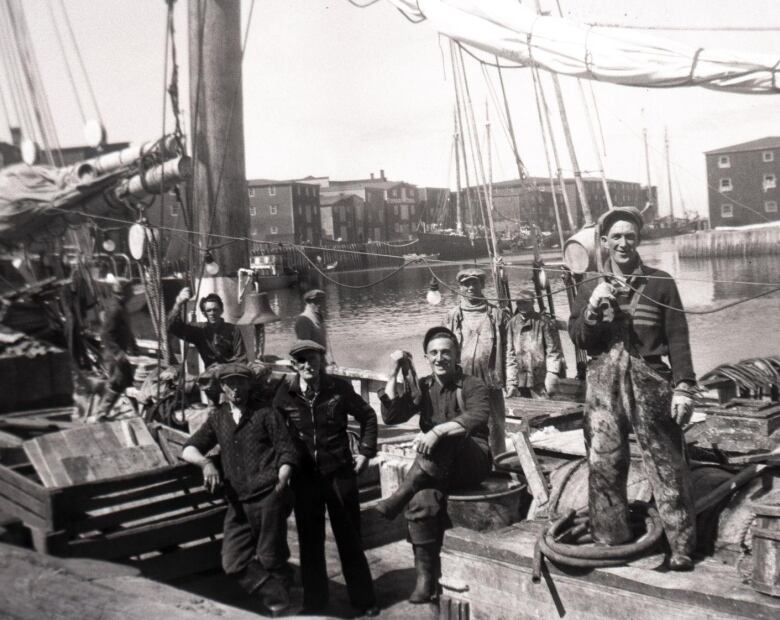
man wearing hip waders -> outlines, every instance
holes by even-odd
[[[692,415],[692,395],[696,380],[692,365],[687,323],[675,282],[667,273],[644,265],[637,251],[643,222],[640,212],[632,207],[610,209],[598,221],[602,245],[608,252],[603,281],[587,281],[580,287],[569,322],[569,331],[574,343],[587,351],[591,358],[588,365],[585,434],[589,467],[589,506],[591,529],[595,541],[611,545],[626,543],[632,536],[628,519],[627,478],[630,461],[628,434],[632,428],[642,453],[644,467],[670,548],[669,569],[690,570],[693,565],[691,558],[695,545],[695,517],[682,427]]]

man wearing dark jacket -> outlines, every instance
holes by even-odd
[[[222,564],[226,573],[234,577],[246,591],[259,594],[265,607],[274,615],[282,613],[289,605],[289,581],[287,533],[286,521],[293,505],[288,483],[294,467],[298,465],[298,455],[284,421],[272,407],[254,405],[250,400],[251,369],[243,364],[231,363],[218,367],[214,373],[227,400],[210,414],[206,421],[188,441],[182,453],[183,459],[202,468],[205,486],[212,492],[222,483],[228,502],[222,548]],[[211,459],[205,456],[219,444],[223,477]]]
[[[295,516],[300,545],[301,572],[305,613],[321,613],[328,605],[328,583],[325,554],[325,509],[327,509],[336,542],[351,604],[362,614],[373,616],[378,614],[371,573],[363,550],[360,529],[360,513],[357,477],[376,453],[378,426],[375,412],[353,389],[349,382],[326,374],[324,362],[325,348],[315,341],[299,340],[293,344],[290,353],[296,373],[281,384],[274,399],[274,408],[287,421],[300,454],[301,466],[294,479],[294,488],[296,493]],[[349,415],[360,424],[359,454],[352,456],[347,431]]]
[[[445,529],[450,526],[446,511],[447,492],[453,488],[463,489],[477,486],[490,474],[491,460],[488,444],[488,420],[491,405],[487,387],[481,379],[465,374],[459,364],[458,337],[445,326],[429,329],[422,344],[433,374],[420,380],[419,395],[408,391],[401,395],[396,394],[396,376],[403,366],[411,363],[409,356],[397,350],[391,357],[393,361],[384,393],[380,393],[383,421],[387,424],[400,424],[418,414],[421,433],[417,440],[417,456],[410,470],[396,492],[377,505],[377,511],[392,520],[406,508],[405,516],[408,523],[409,539],[413,547],[418,582],[408,601],[417,604],[427,603],[438,597],[438,581],[440,570],[440,551]]]
[[[588,364],[585,433],[589,465],[589,510],[594,540],[612,545],[624,543],[631,538],[628,516],[626,481],[629,464],[628,431],[632,426],[643,454],[643,464],[671,550],[668,566],[673,570],[689,570],[692,566],[691,555],[695,546],[695,519],[682,428],[692,414],[692,391],[696,382],[692,365],[687,323],[675,282],[667,273],[644,265],[637,251],[643,222],[638,209],[627,207],[612,209],[599,218],[600,241],[609,253],[603,282],[587,281],[580,287],[569,322],[569,331],[574,343],[587,351],[592,358]]]

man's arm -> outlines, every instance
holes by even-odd
[[[607,300],[605,287],[598,288],[594,280],[582,284],[573,305],[568,326],[568,330],[573,343],[580,348],[585,350],[589,353],[593,351],[599,352],[607,343],[609,336],[609,324],[603,322],[597,300],[591,301],[594,296]]]
[[[288,428],[281,414],[273,408],[269,408],[265,413],[264,420],[268,432],[272,440],[277,456],[277,463],[279,467],[278,474],[278,482],[275,488],[277,493],[281,493],[288,484],[291,476],[295,467],[299,466],[299,455],[294,445]]]
[[[464,411],[450,421],[456,423],[465,429],[466,433],[470,433],[478,427],[487,423],[490,411],[488,389],[482,380],[475,377],[467,377],[464,381],[462,393]]]
[[[237,326],[233,326],[232,353],[231,361],[247,364],[248,358],[244,341],[240,330]]]
[[[558,327],[554,317],[542,315],[542,326],[544,341],[546,365],[546,371],[559,377],[565,363]]]
[[[404,423],[420,412],[419,403],[416,405],[409,391],[399,396],[397,392],[397,376],[401,366],[405,361],[404,352],[399,350],[391,354],[391,365],[388,374],[388,379],[384,388],[377,391],[380,399],[382,420],[386,424],[391,425]]]
[[[187,303],[191,297],[191,293],[189,288],[185,287],[178,294],[172,308],[167,317],[167,323],[168,331],[174,336],[191,343],[195,342],[200,334],[200,330],[197,327],[189,325],[182,319],[182,308],[186,309]]]
[[[213,425],[211,415],[206,421],[186,443],[181,455],[182,459],[194,465],[201,467],[203,473],[204,485],[212,494],[217,488],[221,482],[219,473],[213,461],[205,455],[218,444],[218,440]]]
[[[507,327],[506,334],[506,352],[505,357],[506,379],[506,388],[509,395],[516,394],[518,369],[517,352],[515,347],[514,328],[515,320],[510,320]]]
[[[691,388],[697,384],[692,362],[689,334],[686,316],[683,311],[683,307],[676,284],[673,280],[668,280],[669,286],[668,295],[665,304],[677,310],[663,307],[665,336],[669,349],[669,359],[673,375],[673,386],[678,387],[681,383],[687,388]]]
[[[355,393],[351,385],[347,385],[346,404],[348,412],[360,423],[360,434],[359,453],[363,456],[371,458],[377,454],[378,425],[376,413],[370,405],[364,401],[362,397]]]

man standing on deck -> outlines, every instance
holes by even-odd
[[[182,453],[183,459],[202,468],[205,487],[213,493],[222,482],[228,502],[222,547],[222,562],[225,573],[236,579],[241,587],[251,594],[258,593],[264,605],[275,617],[289,606],[289,590],[290,573],[288,565],[287,521],[293,502],[288,484],[294,467],[298,466],[298,455],[284,421],[272,407],[250,404],[251,369],[243,364],[230,363],[216,367],[214,372],[227,401],[211,413],[204,424],[186,443]],[[223,477],[211,459],[205,456],[218,445],[220,449]]]
[[[195,346],[207,370],[216,364],[233,363],[247,363],[247,355],[243,339],[237,326],[226,322],[222,317],[224,311],[224,305],[220,296],[214,293],[207,295],[200,300],[199,307],[206,319],[206,323],[185,323],[181,316],[181,310],[192,297],[191,288],[185,287],[180,291],[168,316],[168,329],[171,334]],[[204,390],[212,405],[217,405],[221,391],[215,379],[207,375],[207,381]]]
[[[327,339],[324,322],[323,312],[325,303],[325,292],[319,289],[313,289],[303,294],[302,298],[305,304],[304,311],[296,318],[295,325],[295,332],[297,340],[310,340],[316,342],[327,349]]]
[[[431,375],[420,380],[418,395],[410,391],[396,395],[396,378],[399,370],[411,363],[411,357],[398,350],[390,356],[393,361],[384,392],[380,391],[383,421],[387,424],[401,424],[418,414],[421,433],[417,440],[417,456],[411,468],[395,493],[379,502],[376,509],[387,518],[392,520],[405,509],[410,543],[413,547],[417,577],[416,586],[408,601],[415,604],[427,603],[438,598],[438,580],[440,576],[440,554],[444,531],[450,524],[447,514],[447,493],[454,488],[464,489],[478,486],[489,474],[492,466],[488,441],[488,421],[490,406],[488,390],[482,380],[466,374],[459,365],[458,339],[447,327],[434,327],[426,333],[422,344],[431,368]]]
[[[369,459],[376,454],[378,426],[375,412],[353,389],[350,382],[325,374],[325,347],[311,340],[298,340],[289,351],[296,374],[292,375],[279,386],[272,406],[287,422],[300,453],[301,467],[296,473],[293,486],[296,493],[295,516],[300,546],[301,575],[303,588],[304,613],[321,614],[327,606],[329,597],[325,547],[325,511],[327,507],[351,604],[361,615],[378,616],[372,577],[362,544],[357,476],[367,467]],[[359,453],[352,455],[347,431],[349,415],[360,424]]]
[[[467,268],[458,272],[457,277],[461,296],[459,304],[447,313],[444,324],[456,335],[460,353],[460,361],[464,374],[479,378],[487,385],[490,402],[489,433],[489,444],[494,457],[506,450],[505,433],[505,411],[504,394],[505,348],[506,328],[509,318],[506,311],[488,302],[483,296],[486,275],[483,270],[476,268]]]
[[[516,298],[517,314],[509,321],[507,329],[506,376],[507,395],[544,399],[553,396],[557,390],[558,380],[565,368],[565,364],[558,330],[554,317],[534,310],[536,294],[533,288],[528,287],[521,290]]]
[[[687,323],[675,281],[666,273],[644,265],[637,251],[643,222],[640,212],[633,207],[613,208],[600,217],[598,223],[602,246],[608,250],[609,258],[604,267],[604,282],[587,281],[580,287],[569,322],[569,331],[574,343],[587,351],[592,358],[588,364],[585,434],[589,466],[589,506],[591,530],[595,541],[612,545],[622,544],[630,540],[626,481],[630,461],[628,433],[632,426],[643,455],[643,464],[670,547],[669,569],[690,570],[693,565],[691,558],[695,545],[695,518],[682,427],[691,418],[695,377],[692,365]],[[662,359],[668,357],[670,368]]]
[[[95,419],[99,421],[107,417],[122,393],[134,383],[134,368],[127,356],[138,352],[126,305],[132,293],[132,281],[122,278],[118,278],[111,284],[112,294],[105,307],[101,330],[102,358],[104,369],[108,377],[106,388],[97,407]]]

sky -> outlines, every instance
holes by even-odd
[[[298,178],[309,175],[360,179],[384,169],[388,178],[429,186],[455,186],[455,174],[450,161],[454,99],[446,44],[427,23],[413,24],[383,0],[361,10],[346,0],[256,0],[244,60],[244,127],[248,178]],[[642,130],[647,128],[652,183],[659,185],[660,210],[668,213],[663,131],[668,131],[675,207],[707,214],[704,151],[769,135],[779,135],[780,95],[744,95],[689,88],[657,90],[593,83],[606,171],[610,178],[646,182]],[[159,137],[163,127],[165,4],[164,0],[64,0],[110,141],[140,141]],[[561,0],[566,15],[578,21],[685,28],[780,26],[775,0],[752,0],[738,4],[730,0],[577,0]],[[23,3],[61,145],[83,144],[81,117],[56,38],[51,11],[62,28],[61,3],[57,0],[27,0]],[[548,175],[528,70],[504,71],[520,154],[532,175]],[[672,31],[652,32],[689,45],[774,54],[780,59],[779,32]],[[582,170],[597,171],[598,163],[576,81],[562,76],[561,80]],[[493,124],[493,174],[496,181],[517,177],[511,152],[491,102],[489,106]],[[187,94],[187,2],[178,0],[175,10],[176,42],[181,71],[180,89]],[[479,64],[466,59],[477,121],[483,125],[488,94]],[[95,116],[81,73],[76,76],[76,88],[90,116]],[[7,140],[7,122],[0,117],[0,140]],[[245,24],[252,0],[242,0],[242,15]],[[546,91],[554,110],[554,96],[547,80]],[[74,59],[72,47],[66,45],[64,56]],[[542,0],[543,9],[555,9],[550,0]],[[561,134],[557,134],[558,149],[565,151]],[[165,127],[172,126],[170,108]]]

